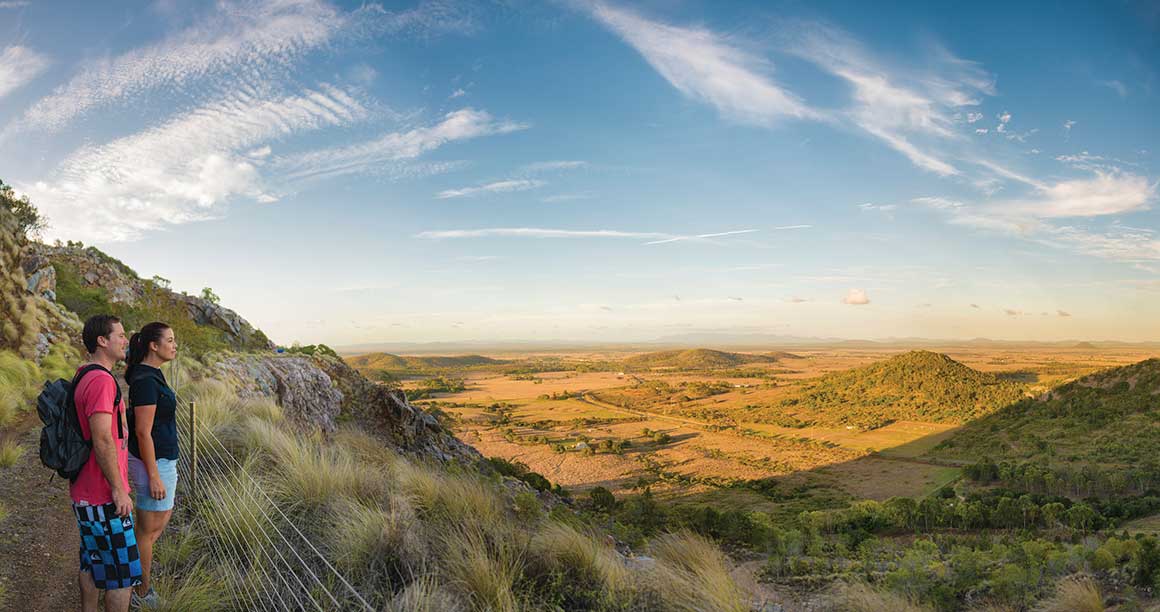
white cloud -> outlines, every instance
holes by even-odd
[[[1001,124],[1005,124],[1009,123],[1012,118],[1012,114],[1008,111],[1004,111],[996,116],[1000,123]]]
[[[975,131],[976,134],[986,134],[990,131],[989,130],[988,128],[976,128]]]
[[[747,229],[743,230],[739,230],[686,236],[673,236],[646,242],[645,245],[652,245],[669,243],[683,241],[691,241],[705,240],[713,238],[752,233],[760,231],[756,229]]]
[[[819,117],[818,113],[806,106],[797,96],[785,90],[768,76],[771,67],[769,63],[746,52],[723,37],[707,29],[678,27],[646,19],[628,10],[597,3],[592,8],[593,15],[637,50],[652,67],[674,87],[689,97],[711,104],[724,116],[738,122],[760,125],[769,125],[785,117],[803,119]]]
[[[8,0],[0,2],[0,9],[10,9],[21,8],[29,6],[29,2],[24,0]]]
[[[1099,84],[1109,88],[1116,92],[1121,98],[1126,98],[1128,94],[1128,88],[1124,83],[1118,80],[1108,80],[1106,81],[1099,81]]]
[[[616,230],[574,230],[518,227],[516,228],[492,228],[469,230],[458,230],[426,231],[418,233],[414,237],[429,239],[446,239],[496,237],[564,238],[609,238],[660,239],[673,237],[669,234],[654,232],[628,232]]]
[[[471,187],[441,191],[434,196],[438,199],[446,199],[477,196],[482,194],[515,192],[535,189],[544,185],[545,181],[520,179],[508,179]]]
[[[424,153],[451,142],[507,133],[527,129],[529,124],[495,119],[485,111],[468,108],[449,113],[437,124],[401,132],[393,132],[365,142],[322,149],[291,155],[278,160],[277,164],[290,180],[298,180],[345,175],[373,171],[393,163],[413,159]]]
[[[346,124],[364,117],[367,109],[343,91],[326,85],[296,95],[265,99],[241,91],[224,100],[181,114],[159,125],[106,144],[84,146],[67,156],[48,180],[17,187],[31,196],[51,222],[50,235],[94,242],[131,240],[143,232],[222,215],[226,203],[239,196],[267,202],[277,198],[267,191],[254,159],[244,153],[262,152],[268,142],[293,133]]]
[[[889,213],[893,211],[898,207],[894,204],[877,205],[872,203],[864,203],[857,206],[860,210],[869,212],[874,211]]]
[[[1087,217],[1126,213],[1147,208],[1156,198],[1156,185],[1144,177],[1119,171],[1096,170],[1093,177],[1082,179],[1066,180],[1044,186],[1029,198],[1001,202],[990,208],[995,212],[1007,215],[1024,215],[1036,218]]]
[[[342,16],[329,5],[321,1],[301,0],[272,1],[241,5],[225,5],[209,19],[200,22],[155,44],[134,50],[110,59],[95,61],[82,65],[74,77],[31,107],[21,121],[25,127],[52,130],[59,129],[75,118],[94,109],[162,88],[180,88],[196,78],[231,75],[241,81],[241,75],[258,74],[278,70],[302,55],[329,42],[343,22]]]
[[[968,123],[975,123],[983,118],[983,114],[976,112],[967,113],[967,119]]]
[[[1072,129],[1077,123],[1077,121],[1071,120],[1066,120],[1063,125],[1065,133],[1069,134]]]
[[[545,197],[541,201],[546,203],[550,203],[581,200],[590,199],[594,197],[593,193],[583,192],[581,193],[567,193],[557,194]]]
[[[546,172],[577,169],[587,167],[588,162],[580,160],[555,160],[551,161],[544,161],[527,164],[521,167],[520,171],[531,174]]]
[[[451,93],[447,98],[452,99],[458,98],[463,96],[467,93],[463,88],[458,88]]]
[[[790,50],[853,85],[854,104],[846,113],[858,127],[904,155],[916,166],[943,176],[959,175],[960,171],[932,150],[933,144],[956,140],[960,137],[953,129],[955,109],[979,104],[982,96],[995,94],[993,79],[975,63],[958,58],[938,46],[929,54],[938,69],[922,72],[888,69],[850,36],[837,29],[821,25],[806,25],[796,29]]]
[[[961,202],[940,197],[918,197],[911,200],[912,202],[933,208],[945,210],[961,208],[965,205]]]
[[[48,58],[26,47],[13,45],[5,48],[0,53],[0,99],[26,84],[42,72],[49,64]]]
[[[870,301],[865,290],[861,289],[850,289],[845,297],[840,301],[844,304],[853,305],[865,305],[870,303]]]

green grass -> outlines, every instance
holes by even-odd
[[[0,469],[10,468],[18,462],[24,453],[24,448],[15,441],[10,439],[0,440]]]

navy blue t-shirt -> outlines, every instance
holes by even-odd
[[[138,364],[133,369],[132,378],[129,382],[129,406],[127,418],[132,435],[129,436],[129,451],[140,459],[134,410],[136,406],[157,405],[152,427],[152,436],[156,458],[174,460],[178,459],[178,437],[176,423],[176,395],[166,382],[163,373],[157,368],[143,364]]]

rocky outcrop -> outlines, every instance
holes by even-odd
[[[293,356],[269,356],[249,354],[237,354],[210,358],[210,367],[216,379],[232,382],[241,397],[269,397],[275,399],[288,418],[298,423],[329,432],[334,430],[342,408],[343,395],[324,372],[317,367],[309,357]]]
[[[457,439],[432,416],[408,403],[402,395],[370,381],[339,359],[322,355],[309,356],[271,355],[245,353],[209,356],[206,360],[209,376],[232,383],[243,397],[265,396],[276,400],[288,418],[300,425],[329,432],[341,421],[352,421],[368,432],[378,436],[402,453],[443,462],[457,460],[473,463],[482,458],[476,450]]]
[[[84,287],[96,287],[102,290],[110,303],[135,306],[147,299],[158,299],[181,308],[194,323],[220,330],[231,347],[237,349],[269,349],[274,347],[264,335],[234,311],[200,297],[175,292],[151,280],[142,279],[125,264],[93,247],[85,248],[78,246],[52,246],[33,242],[24,257],[23,266],[30,291],[51,301],[57,300],[57,280],[63,266]]]

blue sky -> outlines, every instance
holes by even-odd
[[[1160,10],[1149,3],[896,3],[867,13],[860,2],[441,2],[365,4],[296,0],[203,3],[49,2],[0,1],[0,178],[32,197],[53,223],[44,236],[94,243],[146,275],[161,274],[185,291],[208,286],[280,343],[548,339],[634,341],[700,331],[853,337],[1160,340],[1160,221],[1158,194]]]

